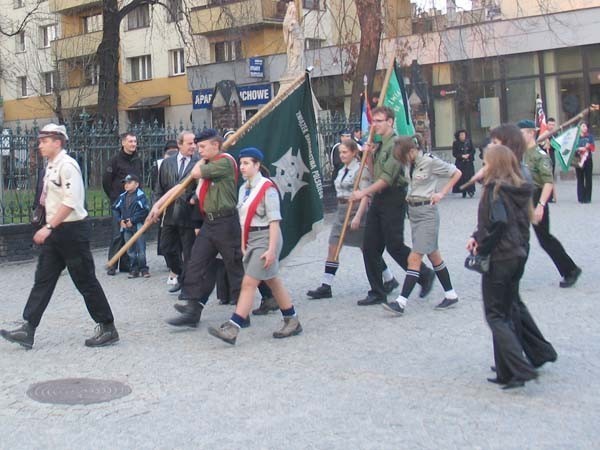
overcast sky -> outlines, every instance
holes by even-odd
[[[430,9],[434,6],[438,9],[446,10],[446,0],[412,0],[411,2],[416,4],[420,7],[426,10]],[[456,0],[456,4],[458,8],[467,9],[471,9],[471,0]]]

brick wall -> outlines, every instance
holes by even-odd
[[[38,247],[34,245],[32,239],[34,232],[33,226],[29,225],[21,224],[19,225],[6,225],[0,226],[0,263],[33,259],[37,257],[39,253]],[[110,236],[111,222],[113,218],[107,217],[90,219],[92,223],[92,235],[91,248],[97,248],[108,247]],[[155,240],[158,227],[154,225],[150,230],[146,232],[147,241]]]

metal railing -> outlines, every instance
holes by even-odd
[[[13,129],[7,128],[0,130],[0,225],[25,223],[29,222],[34,200],[38,173],[44,163],[37,150],[37,139],[39,128],[35,122],[31,128],[17,126]],[[86,207],[91,216],[106,216],[111,215],[109,201],[102,189],[102,177],[108,162],[120,149],[120,135],[117,123],[88,122],[84,116],[82,122],[75,124],[66,124],[69,141],[67,145],[67,151],[80,165],[86,188]],[[188,127],[183,125],[162,127],[157,123],[130,124],[129,129],[137,136],[138,154],[142,160],[143,171],[141,182],[149,193],[153,166],[156,160],[162,157],[165,141],[176,139],[178,133],[185,128],[195,132],[207,127],[205,123],[200,127],[194,124]],[[350,120],[341,115],[333,115],[318,120],[321,166],[324,184],[331,184],[331,169],[329,161],[329,154],[333,145],[339,140],[340,131],[345,129],[352,130],[360,121]]]

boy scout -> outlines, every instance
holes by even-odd
[[[237,209],[237,163],[232,156],[221,151],[223,140],[214,129],[202,131],[196,138],[201,159],[192,170],[191,175],[199,180],[197,192],[198,206],[204,218],[204,223],[193,245],[190,258],[185,269],[185,274],[180,297],[188,302],[184,308],[176,308],[183,313],[167,322],[174,326],[187,326],[196,327],[200,319],[202,310],[215,285],[215,263],[217,254],[221,254],[230,285],[232,299],[237,300],[240,291],[241,283],[244,273],[242,264],[241,245],[241,234]],[[158,210],[168,195],[164,195],[154,206],[149,216],[149,220],[158,220]]]
[[[46,225],[36,232],[33,239],[41,248],[35,275],[35,280],[23,313],[24,325],[13,331],[0,330],[0,335],[9,341],[17,343],[28,349],[33,347],[35,331],[49,302],[61,272],[66,266],[76,287],[83,296],[88,310],[94,321],[98,323],[96,334],[85,341],[85,345],[91,347],[105,346],[117,342],[119,338],[110,307],[103,290],[95,275],[94,261],[90,249],[91,225],[85,220],[88,214],[84,207],[85,194],[82,176],[77,162],[67,155],[63,147],[68,138],[65,127],[61,125],[47,124],[40,132],[38,137],[40,154],[48,160],[40,202],[46,209]]]
[[[553,181],[551,160],[546,153],[537,146],[535,135],[535,123],[530,120],[522,120],[517,123],[526,141],[527,150],[524,155],[524,163],[528,168],[533,179],[534,186],[533,201],[535,206],[534,213],[534,230],[540,244],[553,261],[563,279],[559,284],[563,288],[569,287],[575,284],[582,271],[573,261],[566,252],[561,243],[550,233],[549,210],[548,203],[553,191]]]

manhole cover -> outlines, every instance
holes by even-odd
[[[85,405],[89,404],[106,402],[126,396],[131,393],[131,388],[127,385],[123,383],[115,381],[83,378],[74,378],[70,379],[64,379],[52,380],[31,385],[26,394],[33,400],[43,403],[75,405],[81,404]]]

